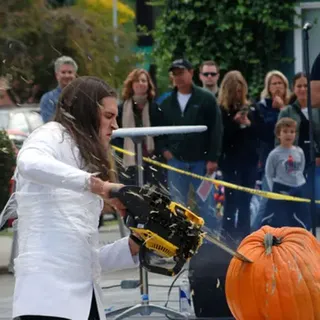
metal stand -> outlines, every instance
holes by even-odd
[[[147,304],[143,301],[139,304],[127,309],[120,314],[114,319],[123,319],[139,314],[142,316],[148,316],[152,314],[153,313],[157,313],[174,317],[174,319],[188,319],[188,316],[185,315],[174,310],[169,308],[148,303]],[[106,316],[108,317],[111,315],[107,314]]]
[[[166,307],[150,304],[149,298],[148,277],[148,272],[144,268],[140,267],[141,296],[141,303],[134,306],[125,307],[115,311],[106,314],[106,317],[116,316],[115,319],[116,320],[124,319],[128,317],[140,314],[142,316],[148,316],[153,313],[157,313],[174,317],[174,319],[187,319],[187,316],[172,309]],[[133,140],[136,146],[137,156],[138,178],[138,186],[144,186],[143,163],[143,152],[142,145],[144,137],[132,137]]]
[[[138,178],[138,185],[142,187],[144,183],[143,172],[143,149],[142,147],[143,141],[147,135],[151,136],[155,136],[169,134],[179,134],[186,133],[203,132],[207,130],[207,126],[178,126],[162,127],[158,127],[126,128],[115,130],[112,137],[131,137],[135,145],[137,156]],[[172,309],[166,307],[154,305],[150,303],[149,299],[148,276],[148,272],[144,269],[140,267],[141,297],[141,303],[137,304],[137,305],[125,307],[106,314],[107,318],[116,316],[115,320],[124,319],[128,317],[140,314],[142,316],[148,316],[153,313],[157,313],[170,316],[176,319],[188,319],[188,316]]]
[[[127,235],[123,221],[120,215],[118,214],[117,213],[117,218],[119,230],[121,238],[126,237]]]
[[[310,176],[307,177],[310,179],[311,189],[311,195],[310,212],[312,220],[312,234],[316,237],[317,218],[317,214],[315,198],[316,193],[315,190],[315,176],[316,172],[315,157],[315,148],[313,132],[314,132],[313,124],[313,120],[311,100],[310,72],[309,61],[309,35],[308,31],[313,26],[307,22],[303,28],[304,38],[304,67],[307,80],[307,86],[308,90],[307,95],[307,103],[309,123],[309,132],[310,148],[311,170]]]

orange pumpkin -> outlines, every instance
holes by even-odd
[[[246,237],[239,246],[238,251],[253,261],[253,263],[246,263],[236,258],[232,259],[228,268],[226,279],[226,296],[229,307],[236,320],[320,320],[320,245],[316,238],[305,229],[288,227],[276,228],[266,226]]]

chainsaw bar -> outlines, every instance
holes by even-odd
[[[235,250],[229,247],[226,243],[221,240],[216,236],[212,235],[210,231],[205,227],[203,227],[202,230],[206,232],[204,236],[205,239],[211,243],[219,247],[226,252],[235,257],[243,261],[243,262],[252,263],[253,261],[249,259],[242,254]]]

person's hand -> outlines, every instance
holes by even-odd
[[[105,200],[105,202],[113,208],[114,208],[115,211],[120,214],[121,217],[125,217],[126,215],[126,208],[121,201],[117,198],[110,198]]]
[[[103,197],[105,202],[115,209],[115,211],[119,213],[121,217],[124,217],[126,214],[126,208],[121,201],[117,198],[110,198],[110,193],[113,189],[114,191],[118,190],[124,186],[124,185],[116,183],[104,182],[103,188],[103,192],[101,196]]]
[[[276,96],[273,98],[272,107],[277,109],[281,109],[285,106],[284,103],[283,99],[277,95],[278,96]]]
[[[316,160],[316,166],[319,167],[320,167],[320,157],[317,157]]]
[[[164,157],[167,161],[172,159],[173,157],[172,153],[171,152],[167,150],[168,151],[164,151],[163,154]]]
[[[248,118],[248,113],[246,112],[241,111],[237,112],[233,119],[234,119],[234,121],[241,125],[249,126],[251,125],[251,121]]]
[[[104,205],[102,211],[102,212],[107,213],[116,213],[113,207],[108,203],[104,200]]]
[[[110,198],[110,194],[112,190],[118,190],[124,186],[123,184],[113,183],[107,181],[103,181],[100,179],[96,177],[92,176],[91,179],[90,184],[91,188],[91,192],[98,195],[102,197],[106,204],[110,205],[113,208],[118,212],[119,212],[122,217],[126,215],[126,209],[119,199],[115,198]]]
[[[217,162],[209,161],[208,161],[206,165],[207,174],[210,175],[211,175],[216,171],[218,166]]]

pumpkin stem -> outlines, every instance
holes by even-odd
[[[281,244],[281,238],[278,238],[269,233],[266,233],[264,237],[264,244],[266,251],[266,253],[267,255],[272,253],[272,246],[276,246]]]

